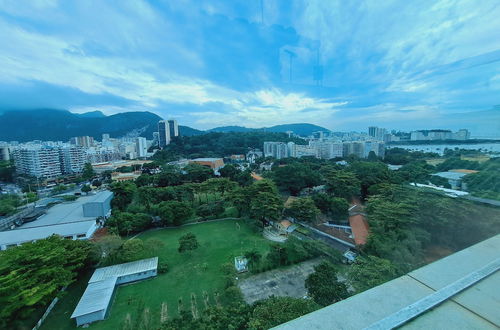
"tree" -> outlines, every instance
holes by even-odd
[[[185,177],[188,181],[201,183],[213,176],[213,170],[209,168],[195,163],[191,163],[184,167],[184,171],[186,172]]]
[[[193,208],[187,202],[171,201],[167,201],[165,202],[161,202],[158,206],[158,214],[162,220],[163,225],[172,225],[178,226],[182,224],[187,220],[193,215]]]
[[[391,173],[386,164],[377,161],[371,162],[360,161],[354,163],[350,166],[350,170],[354,172],[361,183],[361,194],[364,199],[367,196],[369,188],[373,185],[381,183],[390,181]]]
[[[208,192],[215,192],[220,193],[223,197],[226,192],[227,192],[237,188],[237,183],[236,183],[232,181],[227,178],[211,178],[202,183],[202,190]]]
[[[219,170],[220,175],[224,178],[228,178],[234,181],[235,181],[236,175],[240,173],[240,172],[235,166],[231,164],[227,164]]]
[[[274,180],[279,187],[283,190],[288,190],[292,195],[296,195],[304,188],[308,187],[312,187],[320,184],[320,178],[319,174],[311,169],[311,167],[306,164],[296,162],[296,163],[289,164],[281,167],[273,167],[273,176]]]
[[[52,190],[54,193],[58,193],[63,192],[69,189],[68,188],[68,187],[62,184],[59,184],[52,189]]]
[[[379,285],[393,279],[399,275],[396,268],[389,260],[376,257],[377,256],[359,256],[351,267],[348,273],[348,278],[350,283],[358,293]]]
[[[150,185],[153,181],[153,179],[154,177],[148,174],[141,174],[139,177],[138,176],[134,182],[135,183],[137,187],[141,187]]]
[[[117,257],[117,252],[121,247],[123,245],[123,241],[121,237],[117,235],[107,235],[96,240],[94,244],[95,248],[94,252],[99,256],[97,257],[102,258],[101,265],[105,266],[115,264],[120,262]]]
[[[314,267],[315,272],[308,276],[305,282],[305,286],[308,291],[309,296],[311,296],[315,302],[322,306],[326,306],[346,298],[349,296],[346,285],[338,281],[337,271],[334,265],[328,262],[324,262]]]
[[[266,258],[268,262],[272,267],[276,267],[283,266],[287,264],[288,264],[288,256],[286,247],[280,244],[272,244],[268,253],[266,256]]]
[[[196,236],[192,233],[187,233],[179,238],[179,244],[178,251],[181,253],[188,251],[192,251],[198,248],[199,245]]]
[[[124,210],[128,204],[130,204],[134,196],[136,189],[137,188],[135,184],[129,181],[125,181],[123,182],[115,182],[111,185],[111,189],[114,193],[114,197],[112,201],[112,206],[120,210]]]
[[[336,171],[331,171],[325,174],[325,179],[327,183],[328,189],[333,193],[335,197],[341,197],[350,200],[354,196],[358,196],[360,192],[360,182],[354,173],[349,171],[343,170],[338,170]]]
[[[225,210],[221,202],[212,202],[214,203],[203,204],[198,207],[196,211],[197,215],[206,219],[214,219],[221,215]]]
[[[15,173],[15,169],[13,161],[9,162],[10,161],[0,161],[0,183],[1,181],[8,182],[13,182]]]
[[[112,229],[116,233],[123,235],[128,235],[132,233],[139,232],[144,230],[151,226],[152,220],[150,215],[142,213],[134,213],[114,211],[112,215],[107,221],[106,225]]]
[[[257,250],[255,249],[251,249],[253,250],[246,251],[244,255],[248,262],[248,265],[250,269],[252,269],[256,267],[259,263],[262,257],[261,253]]]
[[[90,186],[88,185],[84,185],[81,189],[81,191],[85,193],[87,196],[88,194],[91,190],[92,190]]]
[[[38,308],[44,308],[57,294],[62,287],[68,285],[74,281],[78,273],[92,262],[90,254],[92,248],[90,241],[76,240],[66,240],[54,235],[54,236],[0,252],[0,306],[0,328],[6,329],[14,328],[8,325],[13,321],[27,317]]]
[[[250,210],[251,216],[260,221],[264,224],[269,221],[276,220],[280,218],[283,206],[283,202],[277,194],[268,192],[260,192],[252,198]]]
[[[89,163],[85,163],[82,174],[82,178],[85,180],[89,180],[93,178],[95,175],[95,173],[91,164]]]
[[[334,197],[331,200],[330,209],[332,217],[336,219],[343,219],[347,218],[348,214],[349,204],[344,198]]]
[[[250,201],[249,190],[245,188],[236,188],[228,193],[225,197],[225,200],[232,204],[237,209],[240,216],[249,212],[250,210]]]
[[[268,329],[314,311],[319,308],[315,303],[307,299],[287,297],[277,297],[271,296],[271,297],[256,303],[248,324],[248,327],[252,329]]]
[[[144,244],[142,240],[137,238],[136,238],[125,241],[122,247],[120,253],[120,255],[122,262],[128,262],[143,259],[144,257],[145,252],[145,248]]]
[[[96,187],[100,187],[102,185],[102,181],[97,179],[96,179],[92,181],[92,186]]]
[[[300,221],[311,222],[315,222],[317,216],[320,212],[311,198],[308,197],[304,198],[300,198],[293,200],[289,207],[286,210],[286,214]]]
[[[182,183],[182,176],[180,172],[176,167],[172,166],[164,166],[163,168],[162,166],[162,171],[158,174],[154,176],[154,182],[156,186],[161,187],[173,186],[178,185]]]

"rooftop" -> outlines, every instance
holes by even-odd
[[[500,234],[489,239],[381,285],[276,327],[280,329],[385,329],[400,326],[411,329],[497,329],[500,325],[500,272],[500,260],[498,252],[500,248]]]
[[[224,160],[221,158],[197,158],[190,160],[193,161],[198,161],[213,162],[221,160]]]
[[[110,301],[113,294],[117,279],[117,277],[111,277],[105,280],[93,283],[89,283],[79,302],[71,316],[73,318],[99,311],[106,309]]]
[[[472,174],[480,172],[476,170],[462,169],[452,169],[448,171],[450,172],[463,173],[468,174]]]
[[[53,225],[25,228],[21,227],[17,229],[0,232],[0,245],[9,245],[22,243],[47,238],[54,234],[56,234],[63,237],[76,235],[85,234],[95,225],[95,219],[77,222],[63,223]]]
[[[105,280],[112,277],[119,277],[128,275],[157,269],[158,263],[158,257],[153,257],[155,258],[144,259],[132,262],[115,265],[96,269],[89,281],[91,283]]]
[[[441,177],[448,179],[456,180],[460,179],[464,176],[468,174],[469,173],[451,172],[440,172],[433,174],[433,175]]]
[[[34,227],[47,226],[64,223],[77,222],[94,219],[96,217],[85,217],[83,213],[83,204],[91,202],[97,202],[106,200],[113,192],[105,190],[92,195],[81,196],[76,201],[63,203],[55,205],[47,210],[46,214],[40,217],[36,220],[22,225],[19,229],[31,228]]]

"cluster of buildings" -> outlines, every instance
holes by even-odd
[[[264,142],[264,157],[273,157],[277,159],[290,157],[297,158],[308,156],[315,157],[321,159],[329,159],[345,157],[350,155],[354,155],[360,158],[367,158],[371,151],[373,151],[377,157],[384,157],[385,153],[385,144],[381,141],[346,141],[342,142],[323,140],[309,140],[308,145],[299,145],[292,142],[285,143],[283,142]]]
[[[468,140],[470,137],[470,132],[466,129],[461,129],[456,132],[453,132],[450,130],[434,129],[436,130],[422,130],[412,131],[410,134],[410,141],[423,141],[444,140]]]
[[[21,143],[14,141],[8,142],[0,142],[0,161],[8,161],[13,159],[15,164],[17,173],[50,180],[61,176],[78,174],[82,171],[86,163],[96,164],[112,162],[124,159],[143,159],[152,155],[148,150],[152,145],[162,148],[170,143],[173,137],[179,136],[179,128],[176,120],[161,120],[158,124],[158,131],[154,133],[153,140],[148,140],[143,137],[133,137],[111,138],[109,134],[102,134],[102,141],[96,141],[92,136],[80,136],[71,138],[69,142],[55,141],[33,141],[26,143]]]
[[[368,140],[382,141],[386,143],[390,142],[409,141],[419,141],[442,140],[466,140],[470,139],[470,132],[466,129],[461,129],[456,132],[452,132],[451,130],[440,129],[428,130],[417,130],[409,132],[403,132],[392,130],[390,133],[387,129],[375,126],[369,126],[367,132],[314,132],[310,138],[321,140],[325,139],[337,141],[370,141]]]
[[[53,179],[61,176],[81,173],[86,163],[100,163],[118,160],[125,158],[129,159],[140,158],[148,156],[148,143],[144,137],[116,139],[111,139],[108,134],[103,134],[103,138],[101,142],[96,142],[92,137],[86,136],[72,138],[69,143],[59,141],[55,142],[51,141],[34,141],[26,143],[17,143],[13,142],[3,145],[2,150],[4,160],[13,159],[15,164],[17,173],[32,176],[39,178]]]

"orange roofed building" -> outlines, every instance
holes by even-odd
[[[189,160],[189,163],[193,163],[208,167],[216,171],[225,166],[222,158],[197,158],[195,159]]]

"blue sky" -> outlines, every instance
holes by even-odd
[[[500,132],[500,123],[492,124],[500,110],[500,0],[369,1],[275,0],[206,1],[200,0],[142,1],[77,1],[37,0],[24,2],[0,0],[0,110],[49,107],[81,112],[100,110],[106,114],[128,111],[151,111],[165,118],[176,118],[182,124],[202,129],[227,125],[258,127],[287,123],[309,122],[335,130],[365,130],[368,125],[377,125],[391,129],[438,128],[471,128],[475,134]],[[314,81],[313,71],[319,67],[322,72],[322,81]]]

